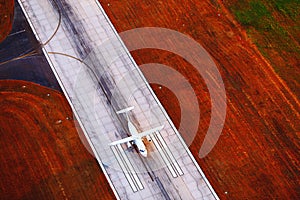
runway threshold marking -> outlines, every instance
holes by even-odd
[[[129,169],[129,173],[131,173],[132,177],[133,177],[135,182],[140,190],[144,189],[144,188],[132,165],[130,162],[130,161],[126,155],[123,148],[122,148],[120,144],[118,145],[117,146],[117,147],[119,150],[125,162]]]
[[[182,176],[184,174],[176,160],[170,150],[165,141],[159,132],[155,132],[155,134],[153,134],[159,142],[162,147],[166,153],[167,156],[170,162],[175,168],[178,174],[178,175]]]
[[[115,145],[117,146],[112,146],[111,148],[120,167],[133,191],[134,192],[138,192],[136,191],[144,189],[143,185],[142,184],[132,166],[124,152],[123,147],[122,149],[121,145]]]
[[[152,136],[151,138],[155,146],[158,150],[160,154],[160,155],[168,168],[173,177],[176,178],[177,176],[177,175],[172,165],[166,155],[166,151],[165,153],[164,149],[161,148],[161,146],[157,140],[155,136]]]

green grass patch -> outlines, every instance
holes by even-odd
[[[241,0],[239,1],[235,1],[231,4],[228,3],[228,7],[235,16],[236,20],[245,28],[249,37],[256,45],[261,53],[272,65],[276,73],[283,78],[294,91],[297,91],[296,88],[300,81],[299,74],[294,58],[298,59],[300,54],[299,40],[300,22],[300,0]],[[280,59],[285,61],[280,63],[278,58],[273,57],[278,55],[282,57]],[[294,65],[290,63],[289,59],[294,60]],[[300,96],[300,92],[294,92],[299,96]]]
[[[239,1],[235,4],[230,7],[230,9],[234,14],[237,20],[245,27],[248,32],[251,29],[253,29],[257,32],[265,37],[264,41],[259,41],[253,40],[258,46],[263,46],[266,48],[274,48],[279,51],[295,52],[299,52],[299,47],[290,44],[294,44],[290,37],[286,29],[280,25],[278,21],[272,15],[275,9],[276,10],[281,13],[288,16],[293,16],[293,18],[297,18],[298,12],[296,11],[300,4],[299,3],[300,0],[276,0],[266,1],[253,0],[251,1]],[[263,42],[265,44],[260,44],[255,42]]]
[[[277,11],[281,13],[283,15],[289,17],[294,20],[299,20],[300,1],[300,0],[273,0],[272,2]]]
[[[269,22],[270,21],[272,17],[270,12],[267,9],[263,3],[259,1],[252,1],[246,6],[242,9],[237,9],[239,10],[234,9],[234,13],[240,23],[244,26],[253,26],[260,29],[268,29],[270,24],[265,22]]]

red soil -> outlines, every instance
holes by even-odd
[[[11,30],[13,21],[14,5],[14,0],[0,0],[0,43],[4,40]]]
[[[299,191],[299,109],[299,101],[296,97],[274,71],[272,67],[263,57],[247,36],[245,32],[236,22],[220,1],[198,1],[194,0],[178,1],[170,0],[166,1],[126,0],[110,1],[102,0],[100,1],[116,28],[120,32],[139,27],[163,27],[175,30],[190,36],[202,45],[214,59],[223,78],[227,94],[227,117],[223,132],[217,144],[211,153],[202,160],[197,156],[209,124],[211,104],[207,89],[201,77],[195,73],[192,67],[181,58],[170,53],[157,50],[146,49],[133,52],[133,56],[139,65],[151,62],[165,64],[177,70],[187,78],[197,94],[201,112],[201,118],[197,135],[190,148],[215,190],[222,199],[296,199],[300,196]],[[181,116],[178,103],[166,88],[158,89],[157,85],[153,85],[154,90],[177,126]],[[156,72],[152,72],[151,76],[166,76]],[[182,135],[189,135],[188,129],[182,131]],[[179,84],[175,79],[174,83]]]
[[[61,93],[29,82],[19,81],[0,81],[0,144],[1,148],[0,157],[0,172],[1,177],[0,186],[0,193],[1,199],[114,199],[114,195],[101,170],[95,159],[90,155],[82,144],[75,128],[71,110],[67,102]],[[62,120],[60,124],[58,120]]]

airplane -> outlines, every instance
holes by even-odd
[[[133,106],[117,111],[116,113],[118,114],[125,113],[126,115],[130,136],[113,142],[109,144],[109,146],[113,146],[118,144],[127,143],[127,147],[131,149],[132,145],[136,145],[137,148],[139,153],[144,157],[147,157],[147,150],[145,145],[142,139],[145,137],[149,140],[147,141],[151,141],[150,135],[158,131],[162,130],[164,126],[163,125],[146,131],[139,133],[134,125],[130,120],[127,113],[135,108]]]

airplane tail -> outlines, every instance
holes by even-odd
[[[126,113],[134,109],[134,106],[130,106],[132,107],[128,107],[124,109],[120,110],[116,112],[117,114]]]

